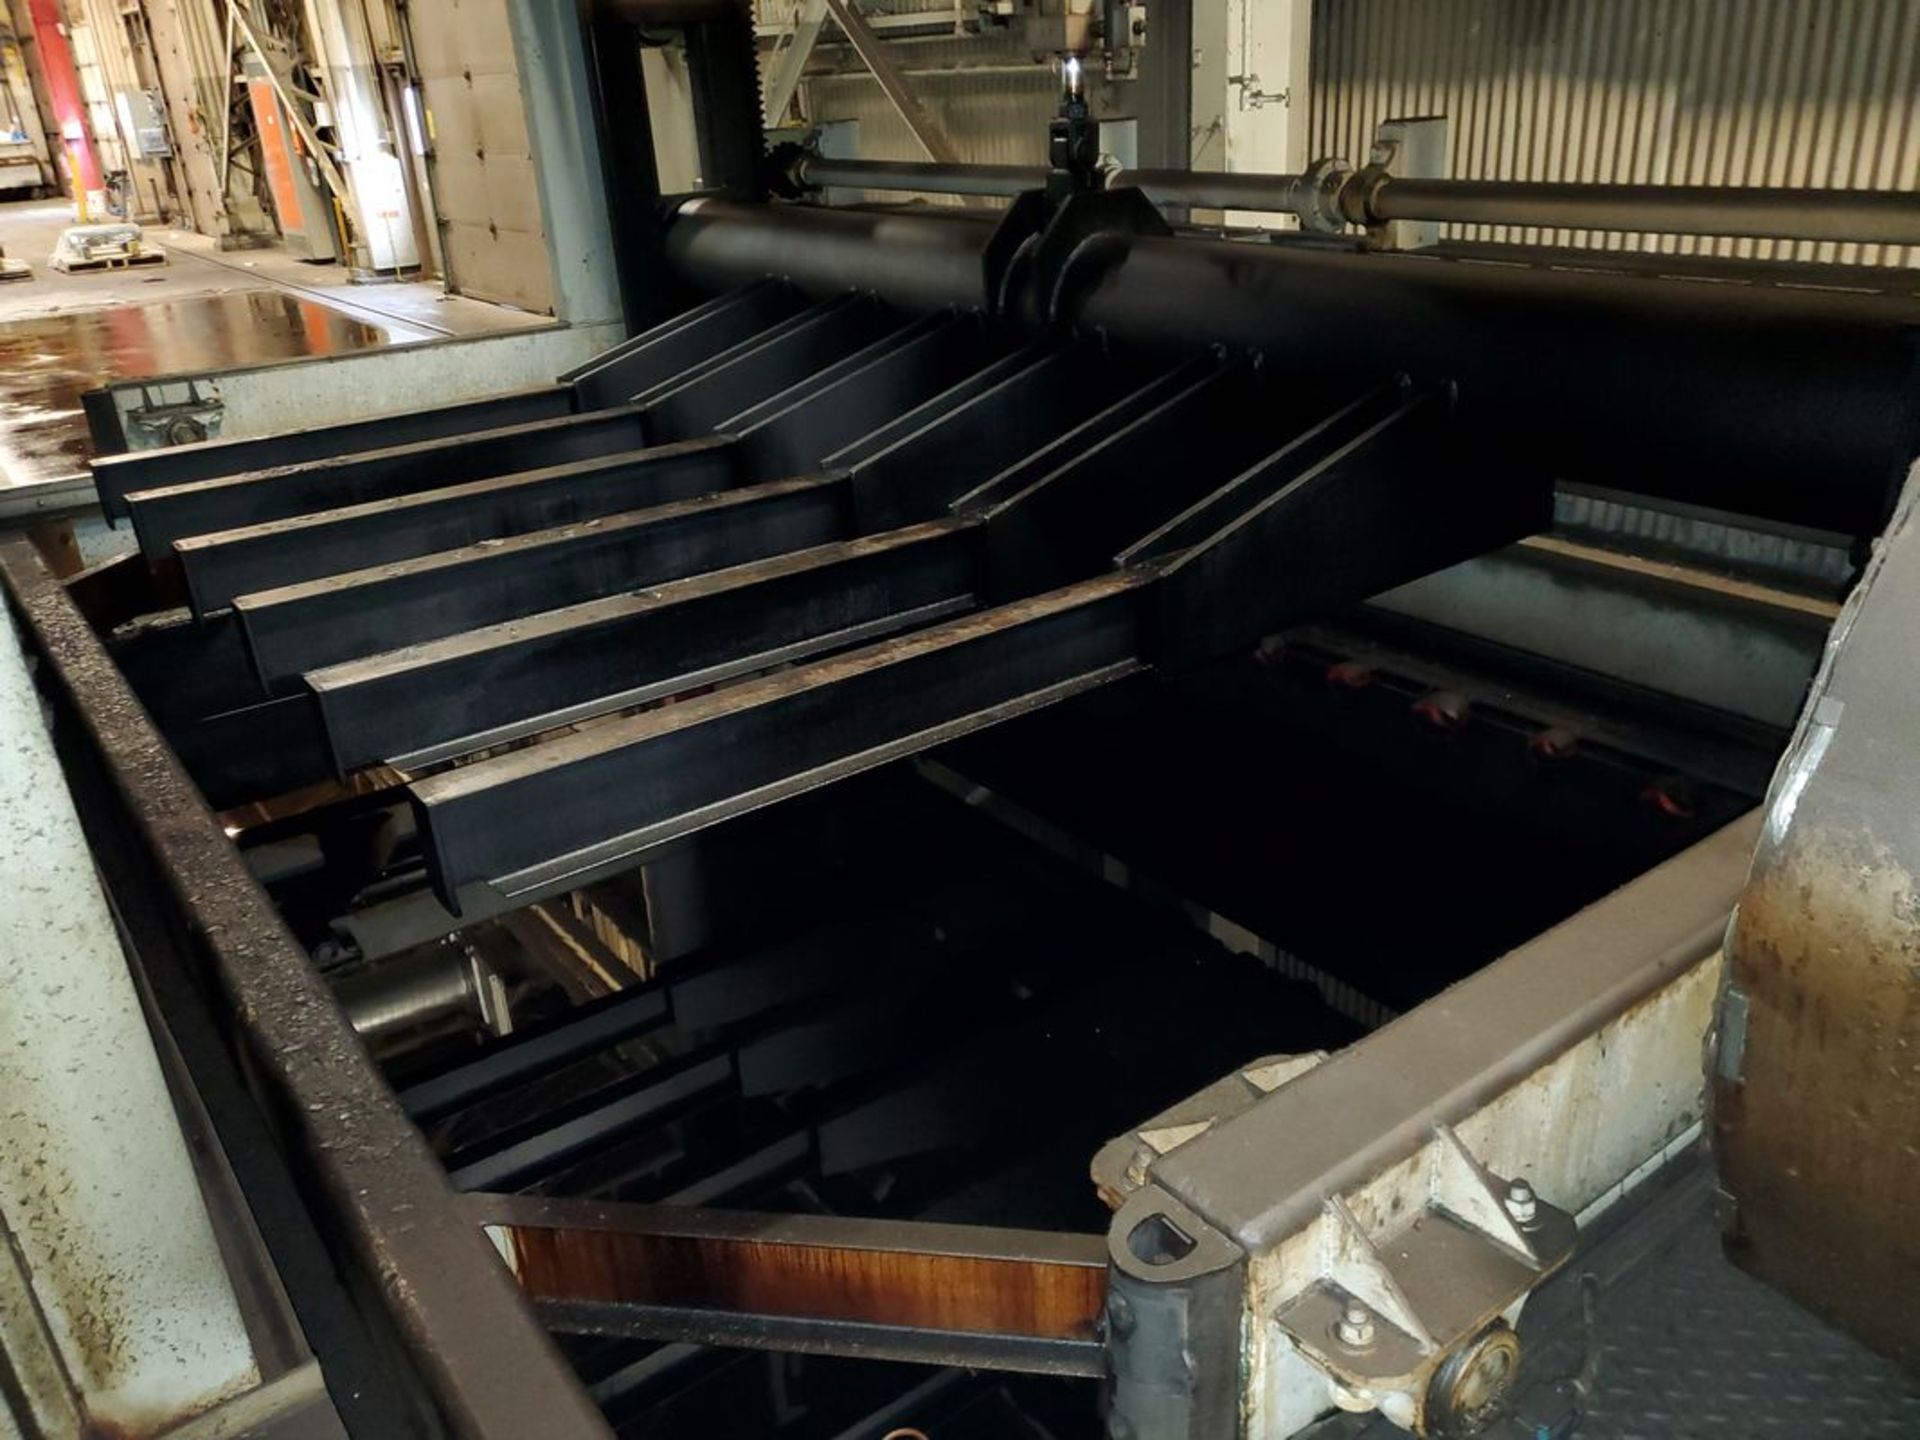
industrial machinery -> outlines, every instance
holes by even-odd
[[[1904,1197],[1917,1178],[1915,1041],[1910,612],[1920,567],[1909,519],[1920,434],[1920,306],[1913,277],[1535,252],[1379,251],[1367,229],[1443,218],[1920,242],[1915,197],[1472,186],[1329,163],[1301,176],[1092,175],[1069,92],[1052,174],[760,157],[724,127],[708,136],[715,193],[621,204],[658,324],[549,387],[308,431],[101,457],[93,475],[139,552],[62,586],[17,542],[0,557],[113,898],[164,1018],[223,1032],[206,1081],[263,1099],[285,1166],[347,1289],[286,1287],[350,1434],[1247,1437],[1572,1433],[1611,1402],[1595,1358],[1628,1252],[1717,1171],[1741,1264],[1889,1357],[1920,1358]],[[823,184],[1007,195],[1004,208],[823,207],[804,196]],[[1859,1364],[1845,1377],[1862,1434],[1909,1434],[1917,1402]],[[1207,208],[1287,210],[1304,232],[1243,236],[1188,224]],[[632,97],[605,86],[608,136]]]

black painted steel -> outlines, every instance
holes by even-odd
[[[962,526],[941,522],[806,550],[460,633],[442,639],[312,672],[306,677],[324,718],[334,766],[342,773],[380,760],[413,765],[600,712],[687,690],[859,641],[973,603],[974,559]]]
[[[726,425],[732,418],[773,396],[800,385],[907,323],[866,297],[845,294],[822,302],[635,396],[658,438],[688,438]]]
[[[521,891],[609,863],[620,863],[700,827],[1025,711],[1139,668],[1138,578],[1112,575],[1044,597],[950,621],[871,647],[416,782],[413,794],[436,888],[450,905],[462,886],[480,879]],[[622,795],[618,807],[605,804],[609,792]]]
[[[1920,436],[1920,303],[1889,297],[1482,264],[1190,237],[1109,236],[1077,253],[1068,319],[1083,330],[1179,352],[1212,342],[1258,351],[1277,371],[1369,383],[1392,371],[1461,385],[1463,404],[1567,476],[1854,534],[1877,530]],[[703,202],[674,219],[666,241],[669,261],[696,288],[727,288],[761,275],[781,274],[812,294],[866,288],[910,310],[985,303],[980,268],[992,229],[977,220]]]
[[[676,275],[700,293],[714,293],[777,274],[815,297],[858,291],[881,295],[904,309],[921,311],[980,305],[985,287],[984,250],[997,222],[989,217],[938,218],[926,215],[798,207],[750,206],[703,196],[678,208],[664,239],[667,260]]]
[[[805,305],[802,296],[781,282],[768,280],[716,297],[655,327],[562,376],[561,381],[572,386],[583,409],[624,404],[635,395],[797,313]]]
[[[736,446],[730,438],[714,436],[402,495],[179,540],[176,545],[193,607],[202,614],[229,604],[236,596],[333,574],[714,493],[729,488],[737,479]]]
[[[561,417],[575,411],[575,393],[569,386],[558,383],[486,399],[257,437],[213,440],[199,444],[95,457],[90,467],[103,508],[110,517],[124,518],[126,494],[248,472]]]
[[[1384,416],[1344,409],[1331,425],[1335,435],[1357,418],[1373,422],[1329,453],[1319,438],[1289,444],[1191,513],[1195,530],[1211,531],[1169,559],[1152,596],[1156,662],[1175,668],[1250,647],[1265,635],[1545,528],[1551,519],[1551,489],[1540,472],[1453,422],[1444,392],[1417,392]]]
[[[849,494],[843,477],[801,477],[438,553],[240,597],[234,607],[261,680],[271,688],[285,686],[302,672],[565,605],[844,538],[849,528]]]
[[[739,435],[749,463],[760,473],[784,474],[812,467],[984,367],[1006,350],[1005,342],[971,316],[937,314],[894,333],[723,424],[726,430]]]
[[[264,470],[245,472],[130,494],[126,501],[143,551],[151,561],[165,560],[177,539],[283,519],[317,509],[352,505],[499,476],[539,466],[581,461],[639,449],[650,442],[642,415],[636,410],[619,408]]]

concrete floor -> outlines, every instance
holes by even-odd
[[[105,381],[209,370],[369,347],[550,324],[550,319],[443,293],[433,281],[355,285],[343,266],[309,264],[276,249],[220,252],[210,240],[183,232],[148,229],[148,240],[168,254],[167,265],[66,275],[46,264],[60,230],[74,221],[64,202],[0,205],[0,250],[33,266],[32,278],[0,282],[0,488],[57,480],[84,468],[88,439],[79,396]]]

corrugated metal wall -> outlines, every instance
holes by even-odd
[[[1920,189],[1920,0],[1317,0],[1314,22],[1311,152],[1365,162],[1376,123],[1388,117],[1448,115],[1453,175],[1458,178]],[[1920,267],[1920,252],[1892,247],[1815,245],[1455,226],[1446,232],[1455,238]]]

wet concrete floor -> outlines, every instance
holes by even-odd
[[[0,486],[30,484],[83,470],[89,447],[80,394],[110,379],[135,379],[343,352],[384,345],[396,338],[385,327],[353,318],[320,303],[271,289],[184,297],[146,304],[38,315],[0,323]]]

